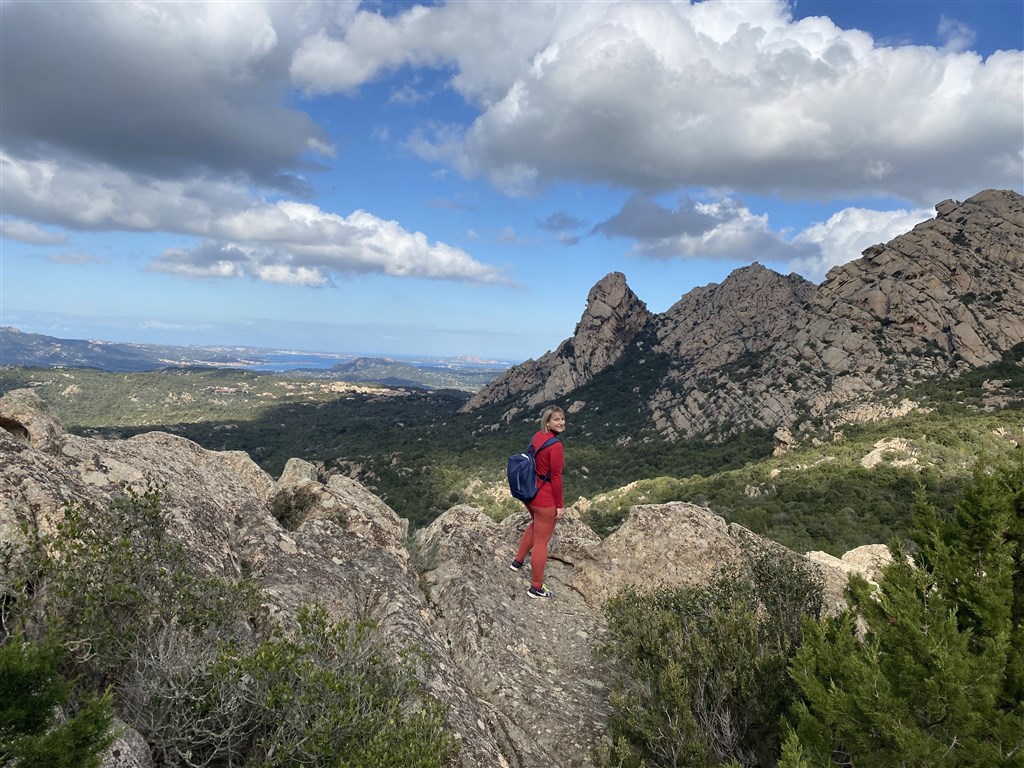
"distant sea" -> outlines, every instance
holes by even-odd
[[[239,366],[249,370],[267,372],[282,372],[300,369],[327,370],[333,366],[368,356],[356,355],[323,354],[306,352],[259,352],[243,365]],[[516,363],[507,361],[476,361],[454,360],[434,358],[419,358],[389,355],[387,358],[421,368],[430,368],[454,370],[503,370]]]
[[[324,355],[313,353],[272,353],[259,355],[260,363],[254,363],[244,366],[250,370],[268,372],[280,372],[301,369],[328,369],[337,364],[352,360],[355,356]]]

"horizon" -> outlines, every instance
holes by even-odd
[[[73,337],[56,337],[25,330],[12,325],[0,325],[0,330],[8,330],[25,335],[38,335],[58,341],[70,341],[124,347],[167,347],[173,349],[222,353],[247,354],[263,357],[277,356],[282,357],[288,356],[314,358],[326,361],[352,362],[365,359],[398,362],[410,364],[421,363],[428,365],[445,363],[507,368],[525,361],[520,360],[484,358],[474,355],[452,355],[438,356],[418,354],[397,354],[385,352],[330,352],[319,350],[227,344],[170,344],[134,341],[117,341],[92,337],[85,338]],[[265,360],[260,362],[259,367],[275,370],[289,370],[297,366],[282,366]],[[234,364],[210,362],[203,365],[230,368],[247,367]],[[9,364],[0,360],[0,367]]]
[[[593,284],[617,270],[652,312],[662,313],[687,293],[755,262],[820,283],[828,270],[934,216],[934,205],[996,187],[1024,191],[1024,5],[1017,0],[896,0],[882,4],[835,0],[666,2],[314,3],[299,14],[291,4],[35,3],[16,0],[1,5],[0,46],[0,325],[59,338],[180,346],[259,348],[355,357],[537,359],[572,334]]]

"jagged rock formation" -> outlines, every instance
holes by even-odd
[[[527,518],[518,514],[498,524],[470,506],[454,507],[416,535],[415,556],[407,548],[408,522],[356,482],[338,475],[321,484],[311,463],[293,458],[276,482],[242,452],[212,452],[180,437],[153,432],[122,440],[103,440],[67,434],[34,393],[23,389],[0,398],[0,542],[20,542],[23,532],[60,518],[66,501],[104,505],[125,483],[141,490],[149,481],[166,484],[161,496],[171,519],[171,532],[205,571],[233,580],[248,572],[260,585],[273,616],[292,617],[304,601],[318,601],[335,620],[374,619],[396,649],[416,645],[425,652],[418,670],[423,684],[448,710],[447,725],[460,737],[464,768],[565,768],[590,765],[591,748],[604,733],[608,715],[607,674],[591,652],[604,633],[603,603],[624,586],[643,588],[702,583],[715,568],[752,546],[786,557],[799,557],[702,508],[682,503],[635,507],[625,523],[603,542],[571,510],[555,532],[546,580],[558,598],[549,603],[526,598],[527,577],[506,567]],[[818,566],[827,581],[831,608],[839,606],[848,568],[870,574],[875,560]],[[124,733],[105,762],[107,767],[152,765],[131,731]]]
[[[803,420],[858,405],[865,397],[906,381],[937,374],[952,374],[998,360],[1001,353],[1024,341],[1024,199],[1015,191],[988,190],[959,203],[948,199],[936,206],[937,216],[883,245],[872,246],[858,259],[832,269],[819,287],[795,275],[781,276],[757,264],[735,271],[722,283],[694,289],[662,315],[639,314],[645,324],[630,324],[632,344],[612,346],[604,359],[628,361],[630,368],[645,369],[653,381],[635,407],[648,414],[652,428],[668,438],[733,433],[752,428],[799,428]],[[465,410],[501,403],[506,421],[526,407],[573,394],[564,375],[552,384],[553,366],[530,362],[512,369],[468,403]],[[594,350],[601,341],[582,320],[573,338],[559,348]],[[611,274],[594,287],[617,285],[623,278]],[[618,375],[618,371],[592,369],[595,377]]]
[[[616,272],[603,277],[589,292],[586,308],[571,338],[565,341],[554,351],[509,369],[470,400],[461,410],[466,412],[489,403],[512,399],[523,402],[527,408],[556,399],[591,381],[595,375],[613,364],[619,359],[638,333],[653,317],[644,304],[629,288],[622,273]]]

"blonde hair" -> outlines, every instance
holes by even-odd
[[[547,406],[542,412],[540,419],[540,431],[544,432],[548,431],[548,420],[555,414],[565,415],[563,409],[557,406]]]

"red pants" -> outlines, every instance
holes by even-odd
[[[520,542],[517,554],[515,559],[520,562],[524,562],[528,553],[531,555],[531,577],[532,585],[539,590],[543,585],[544,572],[546,565],[548,544],[555,527],[558,511],[554,508],[537,508],[527,503],[527,508],[532,518],[532,522],[526,528]]]

